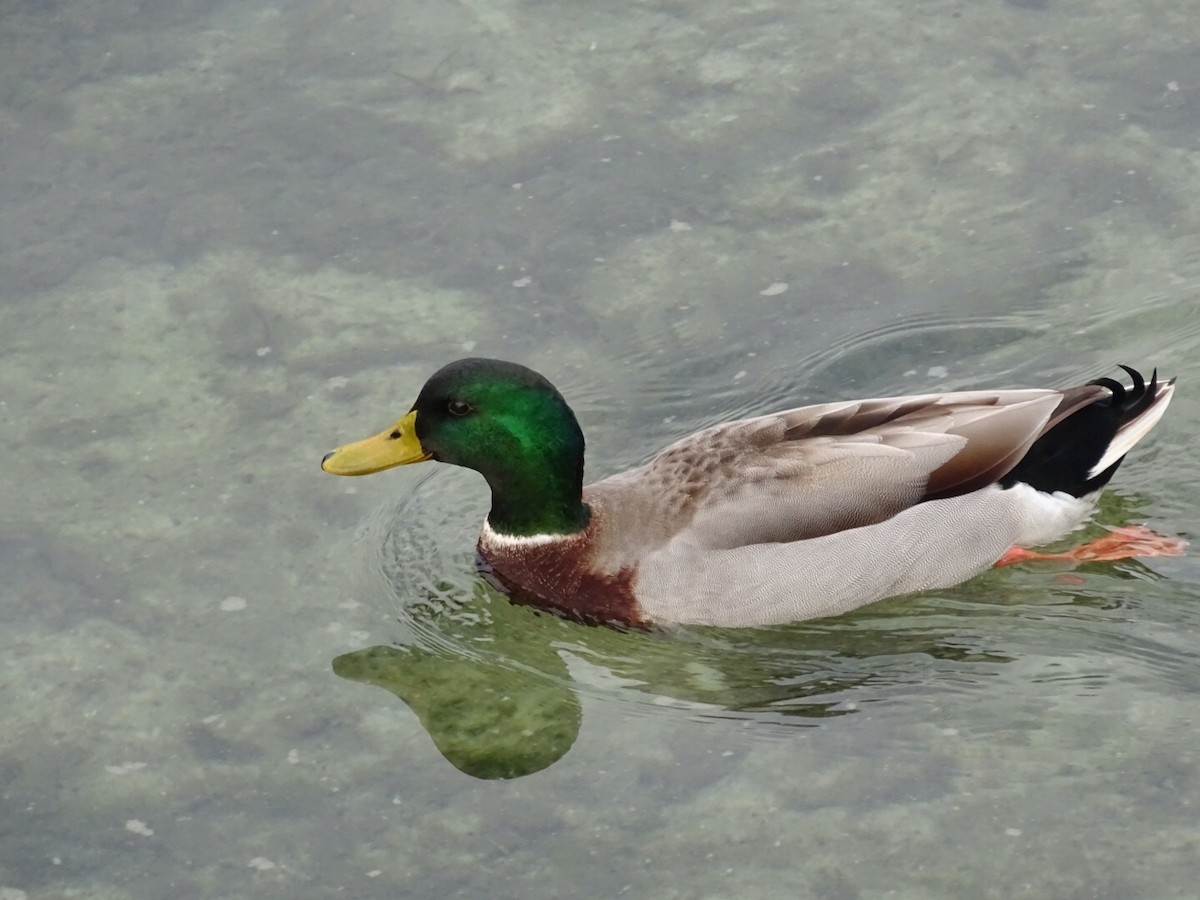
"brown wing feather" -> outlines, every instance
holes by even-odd
[[[1110,395],[1106,389],[1094,384],[1054,392],[1061,398],[1048,419],[1040,419],[1042,410],[1028,407],[997,407],[996,415],[962,423],[954,432],[969,438],[964,450],[932,473],[923,499],[938,499],[963,495],[998,481],[1026,455],[1034,441],[1055,425],[1083,407]]]
[[[1036,438],[1056,422],[1102,395],[1104,389],[1088,387],[1062,391],[1040,390],[953,393],[823,404],[715,426],[674,443],[645,465],[585,488],[585,497],[604,519],[605,553],[610,564],[675,540],[710,549],[725,549],[757,543],[801,540],[882,521],[923,500],[966,493],[998,480],[1018,462]]]

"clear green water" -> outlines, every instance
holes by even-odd
[[[7,450],[0,502],[0,899],[232,897],[1079,898],[1194,897],[1200,844],[1200,568],[1193,557],[1081,568],[1017,567],[935,595],[890,601],[837,620],[761,630],[627,634],[575,625],[506,605],[473,580],[470,548],[485,498],[470,473],[396,472],[351,482],[321,475],[324,451],[394,421],[436,367],[466,353],[516,358],[547,373],[575,405],[588,436],[591,478],[637,463],[670,439],[732,416],[837,397],[987,386],[1057,385],[1112,372],[1119,361],[1179,376],[1180,390],[1164,423],[1126,462],[1098,518],[1200,534],[1200,392],[1200,58],[1190,3],[526,4],[10,4],[0,19],[0,412]]]

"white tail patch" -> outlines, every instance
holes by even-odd
[[[1157,395],[1151,405],[1142,413],[1120,427],[1101,458],[1088,473],[1088,478],[1092,478],[1104,471],[1123,457],[1157,424],[1163,415],[1174,392],[1174,381],[1160,384]]]

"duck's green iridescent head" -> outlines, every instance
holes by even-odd
[[[338,475],[365,475],[391,467],[432,459],[473,469],[483,474],[492,490],[492,508],[487,520],[499,534],[573,533],[587,524],[588,511],[581,499],[585,442],[573,412],[554,386],[537,372],[520,365],[498,360],[474,358],[452,362],[433,375],[426,383],[409,413],[380,435],[336,449],[322,460],[323,470]]]

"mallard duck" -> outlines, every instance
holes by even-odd
[[[952,586],[995,566],[1030,558],[1111,559],[1137,555],[1177,555],[1183,542],[1142,528],[1122,529],[1066,554],[1040,554],[1028,549],[1060,539],[1082,525],[1127,452],[1160,420],[1174,392],[1174,381],[1146,380],[1130,367],[1131,389],[1108,377],[1067,389],[983,390],[825,403],[719,424],[674,442],[643,466],[583,485],[585,441],[576,417],[558,390],[541,374],[512,362],[473,358],[449,363],[428,380],[408,414],[375,437],[340,447],[324,457],[321,468],[336,475],[361,475],[430,459],[475,469],[491,487],[491,505],[477,545],[480,569],[514,599],[589,622],[641,626],[666,623],[753,626],[833,616],[891,596]]]

